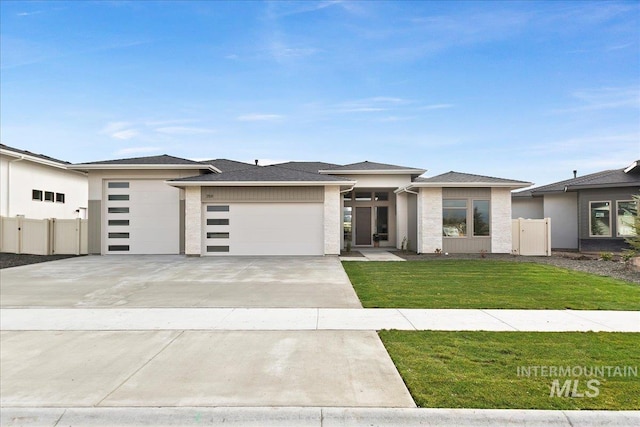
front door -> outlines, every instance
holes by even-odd
[[[355,210],[356,210],[355,233],[356,235],[355,240],[355,244],[359,246],[362,245],[372,245],[372,236],[371,213],[371,207],[356,207]]]

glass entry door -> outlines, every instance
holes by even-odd
[[[372,245],[372,226],[371,207],[356,207],[355,235],[355,244],[359,246],[364,245]]]

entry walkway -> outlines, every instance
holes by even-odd
[[[5,309],[0,310],[0,322],[3,331],[80,331],[173,330],[270,330],[274,331],[349,330],[368,331],[386,329],[411,330],[473,331],[526,331],[559,332],[569,331],[640,332],[640,311],[527,310],[473,309],[400,309],[278,308],[171,308],[67,309]]]
[[[363,257],[345,257],[347,256],[339,257],[341,261],[383,261],[402,262],[406,261],[406,260],[393,254],[387,250],[383,249],[372,248],[370,249],[356,249]]]

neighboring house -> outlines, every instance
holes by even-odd
[[[426,170],[371,162],[341,165],[318,162],[290,162],[266,167],[223,159],[200,162],[164,155],[78,164],[72,168],[87,172],[89,177],[89,253],[119,254],[256,255],[336,255],[350,241],[354,247],[372,247],[377,239],[381,247],[400,248],[405,241],[416,251],[432,253],[437,249],[447,252],[511,252],[511,189],[526,188],[532,183],[451,172],[432,178],[419,178]]]
[[[27,218],[37,219],[52,218],[63,219],[86,218],[88,194],[87,173],[69,168],[70,163],[42,155],[0,144],[0,216],[8,217],[23,216]]]
[[[512,194],[513,218],[551,218],[551,243],[553,249],[567,249],[585,251],[617,251],[627,248],[624,238],[633,235],[634,231],[631,225],[638,208],[632,197],[640,194],[640,161],[636,161],[624,169],[608,170],[566,180]]]

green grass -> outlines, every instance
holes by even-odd
[[[640,378],[636,376],[591,376],[569,377],[547,376],[518,376],[518,366],[570,367],[631,366],[640,372],[640,333],[553,333],[489,332],[381,331],[380,336],[418,406],[424,407],[471,408],[577,409],[640,410]],[[555,378],[562,386],[566,380],[579,380],[578,393],[596,392],[586,387],[586,381],[596,379],[600,384],[592,384],[600,393],[594,397],[580,397],[550,396],[552,383]]]
[[[344,267],[362,303],[365,308],[385,307],[404,308],[439,308],[443,309],[464,308],[545,309],[616,310],[640,310],[640,286],[629,282],[559,268],[547,265],[489,260],[435,260],[426,262],[343,262]]]

